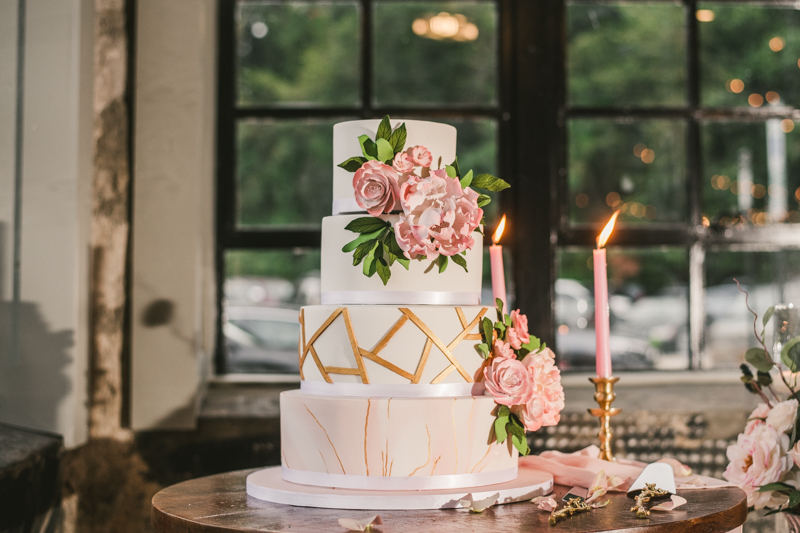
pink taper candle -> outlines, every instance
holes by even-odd
[[[503,303],[505,312],[508,312],[508,303],[506,297],[506,291],[503,260],[503,247],[497,244],[504,230],[506,219],[504,214],[492,238],[493,244],[490,248],[490,258],[491,272],[493,296],[495,300],[500,299]]]
[[[612,368],[610,348],[610,334],[606,251],[604,247],[613,229],[619,210],[611,218],[597,240],[598,248],[593,251],[594,286],[595,292],[595,321],[596,343],[596,372],[598,377],[605,378],[612,377]]]

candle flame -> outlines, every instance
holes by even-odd
[[[615,222],[620,212],[618,209],[612,216],[611,218],[600,234],[597,239],[597,248],[603,248],[607,242],[614,228]]]
[[[503,215],[502,219],[498,225],[494,234],[493,233],[492,241],[495,245],[498,243],[504,231],[506,223],[506,215]]]

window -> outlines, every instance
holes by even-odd
[[[504,173],[498,152],[508,111],[501,84],[501,24],[499,3],[489,0],[436,2],[407,0],[275,1],[221,0],[220,17],[220,62],[217,209],[217,265],[221,298],[217,366],[218,372],[297,373],[297,310],[303,305],[319,303],[320,225],[322,217],[330,215],[332,195],[332,125],[338,122],[363,118],[424,118],[452,124],[458,129],[458,151],[462,165],[481,172]],[[500,205],[495,202],[487,215],[491,227],[499,219]]]
[[[567,176],[559,182],[559,241],[556,315],[557,343],[564,368],[592,368],[594,348],[591,254],[595,236],[614,209],[621,209],[620,224],[609,250],[609,278],[612,333],[611,346],[615,368],[632,369],[731,368],[741,363],[746,348],[755,344],[751,317],[732,278],[737,278],[750,294],[750,305],[761,315],[773,303],[798,301],[800,231],[792,223],[800,222],[800,138],[794,130],[800,91],[800,13],[787,5],[687,2],[574,2],[566,4],[566,98]]]
[[[529,314],[532,330],[556,346],[563,370],[592,369],[594,348],[591,253],[597,233],[616,208],[622,215],[609,247],[613,356],[616,370],[729,368],[737,365],[753,340],[747,311],[732,278],[739,278],[760,315],[771,304],[796,300],[800,264],[800,130],[794,129],[800,92],[800,12],[782,2],[601,0],[526,2],[478,0],[443,2],[400,0],[270,1],[221,0],[220,35],[218,214],[218,264],[222,317],[218,371],[292,372],[286,355],[277,355],[280,364],[264,363],[265,332],[291,323],[298,307],[318,300],[320,218],[329,214],[332,125],[343,120],[384,116],[433,119],[457,125],[460,157],[479,171],[497,172],[514,187],[489,213],[490,229],[502,212],[509,213],[507,273],[515,304]],[[445,16],[459,34],[453,39],[431,34],[431,18]]]

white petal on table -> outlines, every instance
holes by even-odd
[[[676,495],[671,495],[670,501],[666,501],[658,505],[654,506],[649,510],[654,511],[663,511],[663,512],[675,510],[677,508],[686,504],[687,500],[686,499]]]

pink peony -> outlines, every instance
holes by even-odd
[[[400,248],[404,251],[404,255],[409,259],[414,259],[420,256],[425,257],[431,260],[435,260],[439,255],[430,240],[424,241],[420,241],[413,232],[408,220],[401,214],[395,225],[395,234],[396,240]]]
[[[537,431],[542,425],[544,410],[544,405],[538,395],[533,395],[525,404],[513,406],[511,410],[519,419],[527,431]]]
[[[529,371],[533,385],[533,394],[541,400],[542,408],[540,426],[555,426],[560,420],[560,413],[565,405],[564,393],[559,370],[555,363],[555,355],[548,347],[537,353],[530,353],[523,359],[522,363]]]
[[[432,163],[432,155],[430,151],[425,147],[421,145],[417,145],[411,149],[411,158],[415,164],[424,167],[429,167]]]
[[[394,208],[395,204],[399,197],[398,175],[393,168],[378,161],[366,161],[353,177],[353,186],[357,204],[371,215],[378,216],[383,213],[390,213]]]
[[[770,407],[764,403],[760,403],[750,415],[744,430],[744,435],[750,435],[755,429],[757,427],[764,424],[767,417],[770,411]]]
[[[509,344],[516,350],[520,349],[523,343],[519,336],[516,329],[510,326],[507,330],[507,336]]]
[[[494,358],[489,366],[484,369],[484,375],[487,391],[493,396],[496,403],[508,406],[524,404],[530,400],[533,394],[533,384],[529,373],[523,364],[516,359]]]
[[[494,345],[493,353],[496,358],[509,359],[516,359],[516,355],[509,344],[502,341],[498,339],[499,340],[495,340]]]
[[[414,163],[407,152],[400,152],[395,155],[392,166],[399,173],[403,174],[413,171]]]
[[[398,242],[406,253],[421,255],[420,248],[428,249],[427,258],[433,260],[440,254],[448,256],[455,255],[471,248],[475,244],[471,233],[478,227],[484,211],[477,207],[477,193],[468,188],[462,190],[458,180],[448,177],[444,170],[435,170],[424,178],[412,174],[400,188],[400,200],[404,213],[400,218],[399,225],[414,237],[398,237]]]
[[[793,464],[792,458],[788,454],[789,439],[788,435],[779,432],[767,424],[758,425],[749,435],[742,434],[738,436],[737,443],[730,445],[727,449],[727,456],[730,462],[723,475],[724,478],[739,486],[747,495],[748,506],[754,506],[757,510],[776,503],[772,492],[758,492],[758,488],[763,485],[781,480],[782,476],[792,468]]]

